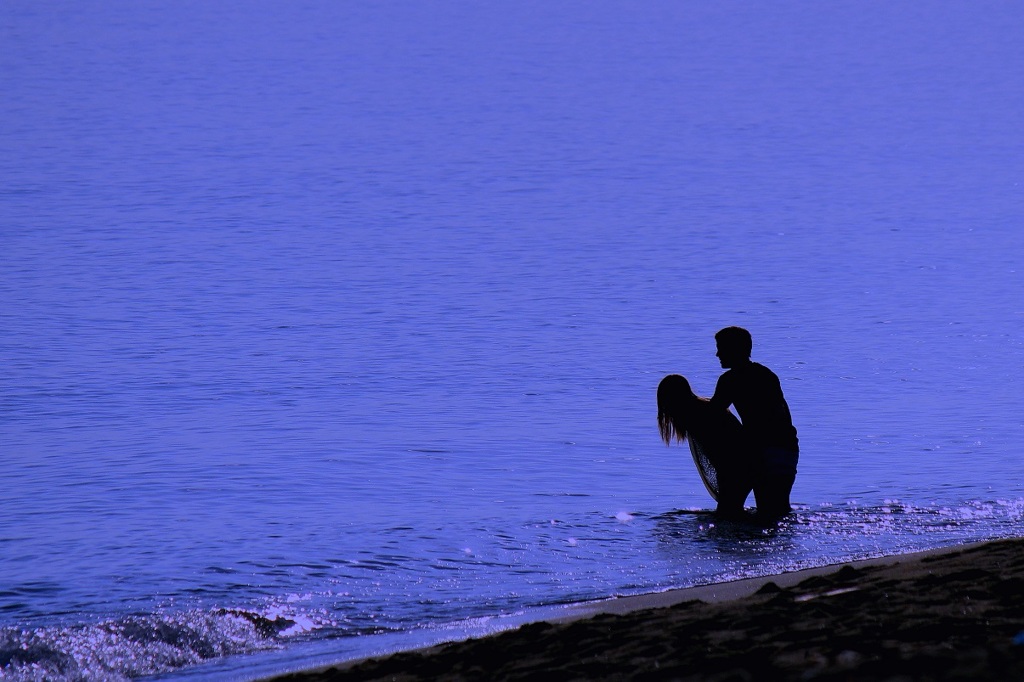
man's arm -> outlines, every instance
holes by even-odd
[[[714,394],[710,400],[711,406],[720,409],[726,409],[734,403],[726,373],[721,376],[718,380]]]

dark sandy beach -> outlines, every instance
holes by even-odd
[[[277,682],[314,682],[368,680],[891,680],[1024,680],[1024,539],[1012,539],[784,574],[779,576],[603,602],[559,622],[536,623],[492,636],[277,678]]]

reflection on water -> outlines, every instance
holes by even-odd
[[[915,551],[991,538],[1017,536],[1024,517],[1024,500],[973,502],[955,507],[918,507],[894,501],[880,506],[862,507],[855,504],[800,509],[770,529],[738,521],[719,521],[710,511],[677,510],[659,514],[621,514],[530,524],[514,532],[487,527],[467,536],[475,547],[437,556],[383,554],[318,566],[332,589],[255,600],[249,609],[165,609],[87,624],[0,630],[0,655],[6,662],[5,680],[104,678],[144,675],[238,654],[294,647],[311,660],[330,661],[449,638],[478,634],[557,614],[557,605],[770,574],[899,552]],[[195,669],[200,676],[231,679],[239,670],[216,663]],[[282,654],[256,661],[267,671],[288,669],[295,661]]]

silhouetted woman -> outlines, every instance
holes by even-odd
[[[743,516],[744,503],[752,489],[750,449],[746,442],[742,425],[736,417],[726,409],[712,407],[709,401],[694,394],[687,380],[678,374],[665,376],[659,385],[657,393],[658,423],[662,438],[667,445],[674,440],[681,442],[689,438],[696,456],[698,452],[708,459],[714,468],[712,481],[705,480],[709,488],[717,487],[717,514],[729,517]]]

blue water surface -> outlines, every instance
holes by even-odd
[[[1024,168],[1022,8],[1011,2],[465,2],[11,2],[0,7],[0,672],[2,680],[236,679],[505,627],[571,603],[1023,534],[1024,318],[1020,265],[1024,250]],[[666,448],[657,437],[654,393],[663,374],[682,372],[702,395],[712,393],[718,374],[713,332],[734,323],[752,330],[755,359],[779,373],[802,441],[795,515],[774,530],[723,525],[696,511],[712,507],[685,448]]]

